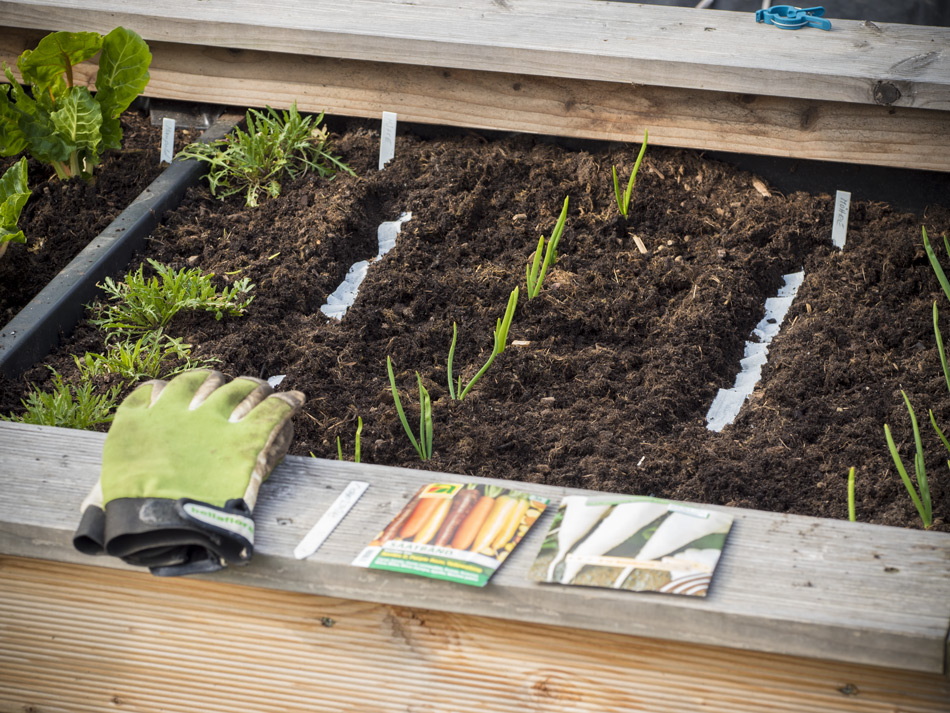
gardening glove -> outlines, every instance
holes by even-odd
[[[152,380],[136,388],[119,406],[105,442],[99,481],[82,504],[82,520],[74,536],[74,547],[86,554],[108,553],[134,565],[148,566],[154,574],[164,576],[216,571],[229,564],[246,564],[252,556],[254,537],[252,513],[260,486],[287,451],[293,434],[292,418],[306,399],[299,391],[276,393],[265,381],[241,376],[226,384],[221,372],[197,369],[177,376],[170,381]]]

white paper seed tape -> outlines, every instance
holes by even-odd
[[[832,242],[839,250],[845,247],[849,216],[851,193],[840,190],[836,192],[836,199],[834,213],[834,219],[832,235]]]
[[[162,134],[160,156],[160,162],[172,163],[174,156],[175,132],[175,119],[165,117],[162,121]]]
[[[753,335],[760,341],[746,341],[744,355],[740,362],[741,369],[732,388],[719,390],[708,411],[706,417],[708,430],[718,432],[735,420],[744,402],[752,392],[761,375],[761,371],[767,360],[768,345],[779,332],[781,325],[804,278],[804,271],[784,275],[784,285],[780,288],[776,297],[766,299],[765,308],[765,315],[753,330]]]
[[[296,559],[303,559],[315,553],[355,504],[368,487],[370,483],[359,481],[351,481],[330,507],[295,548],[294,555]]]
[[[382,115],[382,119],[380,139],[379,164],[378,169],[382,170],[386,164],[394,157],[396,132],[397,117],[396,113],[383,111]]]

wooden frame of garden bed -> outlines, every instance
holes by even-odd
[[[0,58],[9,61],[51,29],[107,31],[119,23],[142,34],[154,55],[148,94],[157,97],[253,106],[298,104],[304,110],[377,118],[385,109],[408,121],[610,140],[639,141],[648,127],[652,144],[943,171],[950,171],[950,29],[833,19],[833,30],[783,31],[754,21],[752,14],[581,0],[514,0],[408,3],[397,0],[203,0],[166,0],[158,10],[151,0],[0,0]]]
[[[353,567],[350,562],[423,482],[471,482],[463,476],[289,456],[263,487],[256,514],[257,542],[252,565],[198,578],[165,580],[130,572],[116,560],[82,556],[70,546],[81,500],[98,477],[103,434],[0,423],[0,446],[7,475],[0,510],[0,705],[40,711],[84,701],[94,710],[121,705],[136,710],[225,710],[243,700],[244,710],[503,711],[523,710],[790,711],[948,711],[950,680],[945,674],[950,613],[950,535],[723,507],[736,518],[707,599],[538,584],[525,576],[554,514],[549,511],[484,589]],[[352,479],[368,481],[369,489],[315,556],[301,562],[292,558],[295,545]],[[581,491],[526,484],[530,492],[554,498]]]

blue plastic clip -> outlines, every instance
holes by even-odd
[[[822,6],[802,9],[787,5],[779,5],[757,11],[755,18],[757,22],[763,22],[784,29],[796,30],[808,26],[814,27],[824,30],[831,30],[831,21],[823,18],[825,10]]]

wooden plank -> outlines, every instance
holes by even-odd
[[[396,111],[404,121],[620,141],[639,141],[648,127],[652,144],[682,147],[944,171],[950,171],[950,112],[946,112],[648,86],[414,66],[152,42],[153,61],[148,94],[154,97],[256,106],[288,106],[296,100],[301,110],[377,118],[383,110]],[[8,29],[0,31],[0,60],[13,64],[20,51],[35,46],[43,32]],[[97,66],[87,63],[77,68],[78,82],[93,83]]]
[[[950,616],[950,535],[722,507],[737,518],[707,599],[631,594],[610,590],[542,585],[525,579],[553,514],[547,513],[484,590],[350,566],[354,557],[422,483],[435,481],[470,482],[471,478],[404,469],[293,457],[286,459],[263,488],[256,514],[258,541],[252,565],[212,575],[214,580],[332,597],[480,616],[502,616],[511,620],[682,642],[939,674],[944,671]],[[6,471],[4,498],[0,500],[0,554],[122,567],[108,558],[92,559],[73,551],[70,538],[79,518],[78,505],[98,476],[102,434],[0,422],[0,447]],[[292,557],[294,547],[350,480],[370,481],[371,487],[316,555],[302,562]],[[574,490],[527,484],[531,492],[557,499]]]
[[[500,0],[494,3],[435,0],[419,3],[389,0],[165,0],[158,11],[153,0],[5,0],[0,3],[0,16],[9,27],[106,31],[117,25],[129,26],[148,40],[350,59],[635,84],[946,110],[950,109],[950,29],[835,20],[833,32],[814,30],[787,32],[755,22],[752,14],[578,0]]]
[[[938,676],[622,636],[458,614],[190,580],[162,580],[142,574],[0,556],[0,707],[4,710],[48,710],[223,711],[340,711],[477,713],[666,711],[827,713],[947,712],[950,682]]]

